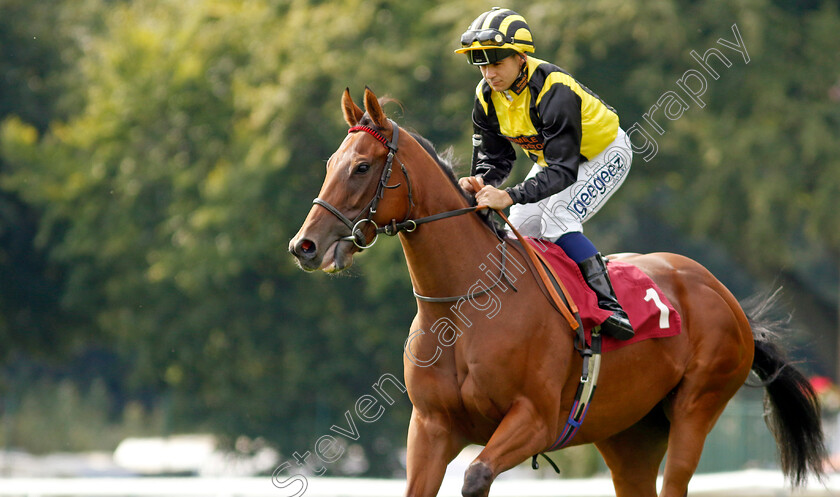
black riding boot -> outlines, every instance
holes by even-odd
[[[599,253],[578,264],[584,278],[597,297],[599,308],[613,312],[612,314],[601,326],[602,333],[621,340],[628,340],[634,336],[634,331],[626,313],[618,302],[611,284],[603,256]]]

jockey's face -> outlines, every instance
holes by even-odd
[[[509,89],[519,75],[522,62],[522,59],[516,55],[511,55],[495,63],[479,66],[481,72],[483,77],[494,91],[504,91]]]

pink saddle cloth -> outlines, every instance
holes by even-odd
[[[607,266],[614,289],[619,302],[627,313],[636,335],[630,340],[623,341],[604,335],[602,341],[602,352],[608,352],[642,340],[675,336],[681,334],[681,318],[666,296],[651,278],[634,265],[619,261],[609,261]],[[578,308],[588,342],[591,335],[591,329],[600,324],[610,316],[610,312],[599,308],[596,295],[586,283],[576,263],[570,259],[560,247],[548,241],[528,238],[535,250],[539,251],[561,279]]]

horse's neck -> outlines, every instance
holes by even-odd
[[[416,291],[421,295],[440,297],[464,294],[480,273],[480,266],[486,262],[486,255],[498,252],[496,247],[499,242],[486,226],[472,214],[468,214],[457,221],[452,220],[424,225],[414,233],[402,237],[402,242],[412,282]]]
[[[482,273],[480,266],[486,262],[488,254],[497,253],[498,238],[476,214],[472,213],[421,225],[416,231],[400,236],[412,282],[418,294],[433,297],[447,297],[465,294]],[[427,170],[422,176],[422,185],[418,185],[416,203],[418,208],[415,217],[421,217],[464,207],[468,204],[435,163],[434,170]]]

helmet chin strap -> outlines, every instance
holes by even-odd
[[[512,84],[508,90],[513,92],[517,94],[517,95],[521,93],[527,81],[527,56],[521,53],[517,53],[521,61],[519,74]]]
[[[523,53],[516,53],[519,57],[520,61],[520,76],[522,76],[525,74],[527,65],[527,56]]]

